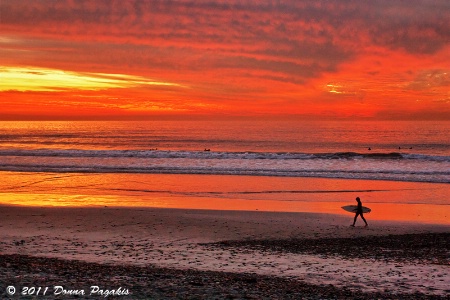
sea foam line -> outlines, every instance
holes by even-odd
[[[384,153],[368,153],[346,152],[316,153],[284,152],[224,152],[202,151],[183,151],[161,150],[90,150],[68,149],[37,149],[33,150],[13,149],[7,149],[5,150],[0,150],[0,156],[13,156],[46,157],[100,157],[123,158],[185,158],[208,159],[252,159],[257,160],[261,159],[282,160],[288,160],[292,159],[297,160],[320,159],[364,159],[397,160],[405,159],[412,160],[438,161],[445,162],[450,162],[450,156],[443,156],[419,154],[410,154],[394,152]]]

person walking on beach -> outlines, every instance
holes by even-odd
[[[357,197],[356,200],[358,203],[356,213],[355,215],[353,224],[350,226],[354,227],[357,219],[358,215],[360,215],[362,219],[365,223],[366,228],[368,225],[368,224],[364,217],[363,212],[362,203],[359,197]]]

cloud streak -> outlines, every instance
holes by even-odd
[[[38,68],[0,67],[0,76],[2,79],[0,83],[0,91],[16,90],[17,91],[46,91],[75,90],[102,90],[116,88],[129,88],[141,86],[159,86],[182,87],[181,85],[175,83],[154,81],[144,77],[119,74],[91,73],[80,73],[51,69]]]

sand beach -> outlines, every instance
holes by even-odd
[[[91,286],[98,287],[111,297],[130,299],[154,298],[159,299],[208,299],[212,298],[253,299],[300,299],[350,299],[397,298],[410,299],[446,298],[449,294],[450,272],[449,248],[450,226],[446,225],[374,220],[366,229],[359,222],[355,228],[349,227],[352,221],[351,215],[305,213],[146,208],[106,207],[30,207],[2,205],[0,209],[1,298],[19,299],[24,287],[48,288],[46,299],[70,297],[69,292],[79,292],[78,297],[95,298],[106,294],[90,294]],[[7,294],[7,286],[15,286],[15,295]]]

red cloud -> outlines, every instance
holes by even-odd
[[[145,95],[138,96],[135,104],[166,100],[164,105],[154,107],[181,107],[190,111],[216,110],[237,113],[241,110],[249,113],[259,111],[263,113],[275,112],[318,113],[329,111],[361,111],[360,115],[376,115],[384,98],[394,98],[404,105],[403,99],[413,96],[428,101],[448,98],[444,90],[448,85],[447,80],[432,93],[427,86],[418,82],[420,75],[429,70],[448,71],[449,30],[448,19],[450,8],[446,0],[429,2],[419,1],[287,1],[277,4],[269,4],[258,1],[108,1],[34,1],[2,0],[0,4],[1,13],[0,65],[19,66],[35,66],[85,72],[117,73],[143,76],[189,86],[190,90],[181,91],[148,89]],[[331,82],[349,82],[356,81],[340,93],[324,92],[323,86]],[[444,100],[437,109],[445,111],[446,104]],[[373,104],[358,105],[361,98]],[[337,97],[341,99],[338,106],[334,104]],[[236,105],[243,100],[247,105]]]

